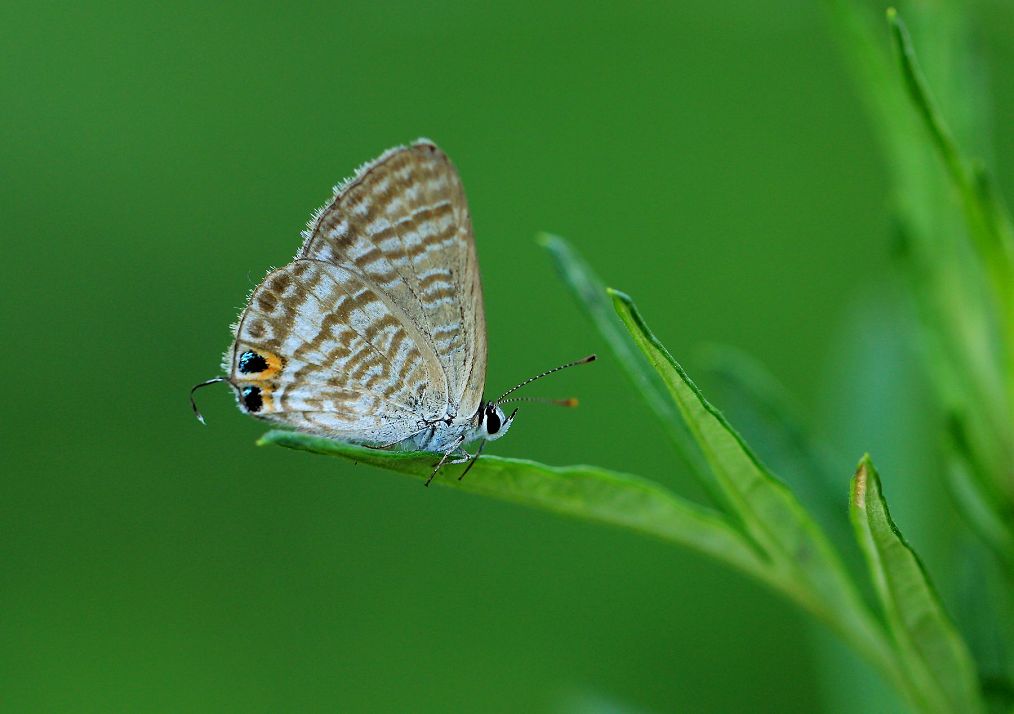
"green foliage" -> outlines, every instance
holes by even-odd
[[[708,468],[698,446],[692,438],[675,405],[668,397],[663,380],[631,342],[628,334],[601,282],[589,265],[560,237],[545,233],[539,235],[537,240],[550,254],[561,277],[577,298],[632,383],[658,418],[679,456],[717,504],[723,499],[711,480],[707,478]]]
[[[915,298],[925,303],[925,314],[942,348],[939,360],[951,363],[939,368],[957,375],[958,388],[944,396],[953,408],[952,486],[969,520],[1001,557],[1014,567],[1014,485],[1010,471],[1014,461],[1014,435],[1011,428],[1011,405],[1014,398],[1014,228],[1008,211],[983,165],[965,156],[931,94],[904,21],[893,8],[888,11],[888,19],[907,95],[945,169],[948,179],[960,199],[970,245],[978,259],[978,266],[989,279],[989,296],[981,298],[982,321],[994,328],[993,347],[977,357],[962,357],[964,335],[932,313],[932,284],[941,282],[930,277],[931,284],[915,283]],[[927,259],[923,271],[930,272],[947,270],[942,260]]]
[[[990,275],[998,304],[1002,311],[1008,338],[1014,337],[1014,238],[1014,231],[1008,211],[995,189],[991,177],[982,165],[967,158],[959,148],[955,138],[932,97],[924,75],[919,64],[906,26],[894,8],[889,8],[887,15],[905,86],[909,96],[931,139],[932,144],[946,167],[950,179],[959,193],[971,228],[970,235],[976,248]]]
[[[713,395],[723,406],[724,412],[747,442],[757,449],[759,459],[777,473],[825,532],[846,563],[853,566],[858,563],[859,553],[844,505],[848,499],[841,488],[840,460],[832,452],[831,448],[814,433],[802,411],[795,403],[782,384],[755,359],[741,351],[726,345],[710,344],[698,351],[698,360],[705,372],[705,379],[713,385]]]
[[[878,652],[881,644],[873,633],[874,628],[841,563],[821,531],[787,488],[770,474],[724,418],[706,399],[686,373],[651,332],[628,295],[610,290],[615,306],[638,347],[661,376],[675,404],[705,456],[728,507],[742,522],[745,534],[763,553],[771,568],[770,579],[815,614],[872,652]]]
[[[859,587],[811,515],[804,510],[789,490],[773,477],[648,328],[629,296],[609,289],[617,311],[636,344],[662,378],[696,442],[702,450],[728,504],[744,528],[744,534],[762,550],[769,565],[768,583],[822,620],[869,659],[914,707],[927,711],[941,711],[937,696],[925,693],[923,653],[948,652],[966,653],[958,666],[937,686],[958,692],[973,712],[981,707],[975,682],[975,669],[960,638],[951,628],[915,626],[907,639],[900,638],[893,627],[887,633],[873,618],[857,594]],[[926,590],[925,580],[915,581],[913,574],[896,572],[900,567],[893,557],[886,567],[899,580],[900,600],[880,601],[890,623],[894,614],[904,610],[903,620],[922,618],[922,599],[908,585],[919,581]],[[880,594],[879,572],[870,567],[874,589]],[[866,544],[857,532],[857,539],[870,560]],[[590,276],[584,275],[585,280],[570,281],[572,286],[586,283]],[[553,252],[558,258],[573,252],[558,250]],[[586,293],[574,291],[579,300]],[[881,514],[886,519],[886,503]]]
[[[857,538],[866,556],[871,578],[887,618],[888,625],[908,677],[914,686],[910,689],[921,710],[936,712],[977,712],[983,709],[973,662],[965,644],[944,611],[919,559],[903,538],[892,520],[882,493],[879,477],[870,459],[864,456],[853,480],[851,492],[851,514]]]
[[[940,449],[953,501],[979,542],[965,545],[964,560],[977,564],[962,586],[950,573],[949,590],[963,590],[963,623],[993,704],[1007,711],[1012,706],[1014,586],[1014,224],[989,169],[990,106],[983,89],[979,42],[972,30],[973,6],[966,3],[906,3],[902,13],[890,8],[887,13],[888,42],[883,42],[883,25],[857,2],[829,0],[843,45],[871,111],[891,173],[894,210],[900,243],[899,266],[921,328],[919,348],[945,414]],[[960,701],[952,692],[944,701]]]
[[[844,48],[856,71],[858,87],[866,98],[893,175],[895,214],[900,245],[899,260],[920,325],[925,364],[948,416],[946,457],[952,493],[968,524],[1014,573],[1014,225],[984,161],[971,157],[962,144],[984,144],[990,123],[982,95],[976,91],[982,74],[968,27],[968,9],[964,3],[910,4],[905,15],[925,34],[933,36],[919,51],[901,15],[893,8],[886,13],[891,47],[882,42],[882,25],[853,2],[830,0]],[[937,81],[931,83],[922,65],[936,70]]]

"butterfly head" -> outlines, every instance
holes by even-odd
[[[517,412],[516,408],[508,417],[496,402],[487,402],[480,407],[478,415],[478,436],[489,441],[495,440],[507,433]]]
[[[508,402],[517,401],[539,402],[554,404],[561,406],[573,407],[577,405],[577,399],[549,399],[542,397],[530,397],[526,396],[507,398],[514,392],[532,382],[561,370],[574,366],[591,362],[596,359],[596,355],[590,355],[584,358],[568,363],[534,376],[509,389],[495,401],[488,401],[481,404],[473,422],[475,430],[475,438],[490,441],[500,438],[508,431],[518,411],[516,408],[506,417],[501,405]]]

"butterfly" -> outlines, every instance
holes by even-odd
[[[401,446],[442,455],[426,485],[445,463],[469,463],[459,478],[467,473],[487,443],[508,433],[518,409],[506,415],[501,405],[510,401],[546,401],[572,407],[577,401],[506,397],[522,386],[561,369],[595,360],[594,354],[523,381],[496,400],[483,401],[487,362],[487,337],[480,276],[468,205],[459,175],[448,157],[432,141],[420,140],[410,146],[391,148],[334,189],[333,199],[314,214],[303,234],[303,244],[291,263],[271,271],[253,291],[234,328],[234,341],[222,359],[225,374],[197,385],[191,391],[191,406],[202,423],[193,395],[198,388],[225,381],[235,390],[240,410],[255,417],[333,439],[379,448]],[[463,447],[479,441],[474,457]]]

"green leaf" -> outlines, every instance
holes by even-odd
[[[751,536],[771,561],[773,582],[787,594],[836,630],[897,682],[898,674],[880,628],[864,605],[842,564],[820,530],[786,487],[769,473],[719,412],[706,399],[682,368],[648,328],[630,297],[618,291],[610,290],[615,308],[637,345],[660,376],[704,455],[719,485]]]
[[[856,536],[865,554],[871,577],[883,608],[905,671],[912,684],[908,690],[921,710],[934,712],[977,712],[983,710],[973,661],[962,639],[944,611],[917,556],[904,540],[890,516],[877,473],[868,457],[863,457],[853,480],[851,495],[851,514]]]
[[[847,494],[841,486],[840,476],[830,449],[812,434],[804,417],[783,386],[756,360],[739,350],[729,346],[712,344],[701,350],[700,362],[716,383],[726,415],[730,416],[743,436],[765,462],[785,480],[801,503],[823,529],[853,572],[862,572],[861,560],[848,519]]]
[[[990,277],[1002,321],[1008,348],[1014,349],[1014,224],[1007,209],[984,168],[964,155],[931,95],[928,85],[920,67],[906,26],[894,8],[888,8],[887,16],[907,92],[909,97],[928,132],[934,147],[946,166],[948,175],[961,197],[973,244],[977,250]]]
[[[456,478],[464,466],[447,466],[434,478],[433,484],[539,508],[593,522],[617,526],[684,546],[715,558],[761,580],[767,579],[763,561],[735,529],[718,513],[688,501],[648,480],[591,466],[552,467],[532,461],[483,455],[463,480]],[[433,469],[437,456],[431,453],[377,450],[295,432],[270,431],[259,440],[260,445],[272,444],[366,464],[425,480]]]
[[[658,418],[682,458],[710,494],[714,503],[721,503],[722,499],[714,490],[713,485],[707,477],[708,469],[704,460],[658,375],[640,352],[634,348],[622,323],[618,318],[607,295],[605,286],[590,267],[563,238],[549,234],[540,234],[536,240],[549,252],[565,282],[607,343],[619,364]]]
[[[549,234],[540,234],[536,239],[552,256],[561,275],[604,338],[622,366],[650,406],[658,415],[666,426],[681,425],[678,413],[666,395],[665,390],[658,377],[647,365],[631,344],[621,322],[617,318],[605,291],[605,286],[589,266],[562,237]],[[680,439],[688,439],[685,429],[679,428]],[[692,442],[684,441],[689,451],[694,451]]]

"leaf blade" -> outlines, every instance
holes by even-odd
[[[636,344],[658,372],[709,464],[721,488],[750,535],[771,559],[773,565],[771,579],[780,589],[838,632],[879,666],[896,683],[901,681],[882,631],[863,603],[853,583],[823,534],[784,485],[768,473],[739,435],[710,403],[644,322],[631,298],[622,292],[609,289],[615,308]]]
[[[931,93],[917,57],[906,24],[893,7],[887,10],[888,23],[907,94],[930,138],[936,152],[946,167],[948,176],[961,198],[972,242],[989,276],[1007,345],[1014,346],[1014,221],[986,169],[968,158],[960,147]],[[1008,367],[1008,389],[1014,393],[1014,368]]]
[[[905,541],[891,517],[883,495],[878,474],[868,456],[863,458],[853,479],[850,502],[850,510],[857,538],[866,557],[870,574],[907,673],[914,685],[908,689],[923,709],[946,712],[952,711],[973,712],[983,711],[974,664],[966,646],[945,612],[916,554]]]
[[[483,455],[464,480],[457,480],[457,471],[448,466],[434,479],[434,484],[542,509],[588,521],[616,526],[678,544],[714,558],[758,579],[765,580],[764,562],[721,514],[682,498],[653,482],[639,477],[590,466],[553,467],[532,461]],[[296,432],[270,431],[258,441],[258,445],[273,445],[351,460],[424,480],[432,472],[435,456],[426,452],[381,451]]]
[[[848,518],[847,493],[841,488],[834,455],[830,448],[816,437],[806,425],[804,416],[777,379],[756,360],[737,349],[713,343],[702,350],[701,363],[718,384],[721,400],[726,414],[730,415],[747,441],[786,483],[803,506],[825,532],[843,559],[850,572],[863,572],[864,568]]]
[[[662,425],[679,454],[697,478],[709,491],[714,503],[721,503],[721,498],[716,495],[707,476],[708,470],[696,445],[690,436],[678,412],[675,408],[657,374],[633,346],[606,293],[606,287],[590,267],[565,239],[544,232],[536,239],[551,255],[562,278],[606,342],[627,376],[639,391]]]

